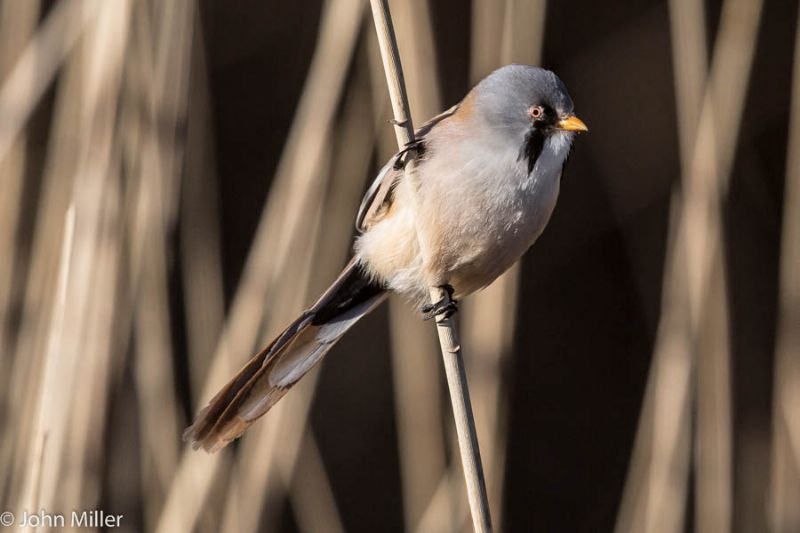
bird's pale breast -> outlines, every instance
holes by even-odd
[[[509,143],[495,144],[465,140],[438,146],[419,167],[418,203],[415,211],[410,183],[405,179],[398,185],[392,213],[359,238],[355,249],[367,270],[395,290],[409,295],[413,300],[425,301],[429,285],[451,284],[456,289],[456,297],[462,297],[487,285],[511,266],[533,243],[547,224],[557,199],[561,166],[570,146],[568,137],[563,143],[548,141],[533,171],[529,174],[525,163],[519,160],[518,149]],[[421,232],[425,251],[421,254],[416,232],[417,227]]]

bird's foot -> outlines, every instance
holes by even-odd
[[[439,287],[441,289],[447,292],[447,296],[435,303],[426,305],[421,308],[422,315],[424,320],[430,320],[441,315],[443,319],[449,318],[458,311],[458,302],[452,298],[454,293],[453,286],[446,284]]]

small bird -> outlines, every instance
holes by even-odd
[[[324,294],[257,355],[209,402],[183,436],[196,447],[215,452],[242,434],[312,368],[357,321],[378,306],[390,292],[398,292],[420,308],[426,318],[455,312],[454,302],[490,284],[517,261],[545,229],[557,199],[562,171],[571,149],[574,135],[589,130],[573,113],[573,103],[562,81],[551,71],[527,65],[509,65],[496,70],[476,85],[461,102],[430,120],[416,132],[416,142],[394,156],[380,171],[365,195],[356,218],[357,236],[352,260]],[[417,153],[414,181],[405,176],[404,163],[414,149]],[[445,289],[452,298],[429,304],[429,287]]]

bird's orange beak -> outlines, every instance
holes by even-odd
[[[584,122],[574,115],[571,115],[567,117],[562,119],[557,123],[556,128],[567,131],[583,132],[587,132],[588,128]]]

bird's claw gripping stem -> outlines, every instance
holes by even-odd
[[[447,284],[439,287],[441,289],[447,292],[448,296],[435,303],[426,305],[421,308],[424,320],[430,320],[439,316],[440,314],[445,319],[450,317],[458,311],[458,302],[452,298],[454,293],[454,289],[451,285]]]

